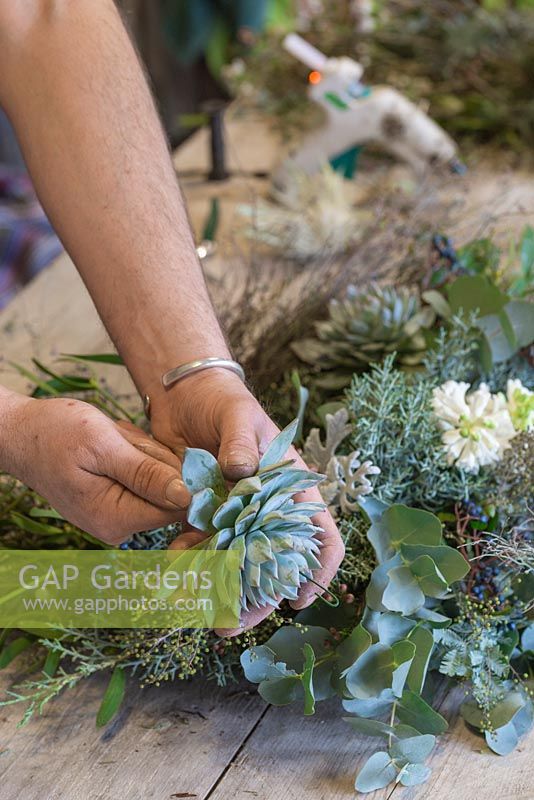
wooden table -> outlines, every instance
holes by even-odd
[[[371,752],[377,749],[377,740],[358,736],[342,720],[338,701],[319,704],[316,716],[304,718],[300,709],[267,707],[251,685],[236,685],[221,689],[201,681],[140,690],[132,684],[119,717],[103,732],[95,729],[94,719],[105,683],[97,677],[66,693],[49,706],[44,717],[17,731],[20,709],[11,706],[0,711],[0,799],[7,800],[111,800],[118,797],[128,800],[164,800],[182,797],[217,800],[271,800],[345,800],[353,795],[353,776]],[[70,260],[64,255],[20,294],[0,316],[3,362],[1,380],[22,391],[27,383],[6,362],[28,363],[32,355],[47,360],[61,352],[100,352],[110,348],[109,340]],[[440,800],[473,800],[492,796],[501,800],[527,800],[534,797],[533,737],[523,741],[517,751],[504,759],[490,753],[479,738],[468,732],[458,714],[461,690],[442,691],[436,705],[450,722],[450,731],[440,739],[431,760],[434,775],[423,787],[396,790],[394,797]],[[221,249],[218,258],[207,268],[213,276],[224,262],[226,245],[234,236],[237,223],[236,205],[266,191],[266,183],[254,175],[270,169],[280,149],[275,137],[258,120],[234,119],[229,124],[230,166],[242,174],[227,183],[208,186],[201,179],[207,168],[207,144],[204,131],[190,140],[176,155],[176,168],[184,174],[183,184],[194,226],[199,232],[214,193],[222,199]],[[501,234],[520,229],[526,220],[534,221],[534,183],[530,174],[498,174],[482,170],[458,187],[458,215],[453,231],[460,240],[472,235],[483,221],[495,214]],[[112,370],[108,376],[118,391],[131,391],[131,384],[122,371]],[[8,687],[10,675],[2,674],[1,685]],[[384,800],[387,790],[368,797]]]

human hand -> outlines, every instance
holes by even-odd
[[[11,471],[18,478],[47,499],[58,512],[75,525],[109,544],[118,544],[135,532],[157,528],[183,519],[190,497],[181,479],[180,462],[174,454],[129,423],[116,423],[89,404],[77,400],[60,398],[44,400],[26,400],[16,412],[16,453]]]
[[[212,369],[191,376],[168,391],[166,406],[158,405],[152,409],[152,429],[156,438],[181,456],[186,447],[199,447],[208,450],[217,456],[225,477],[231,482],[254,474],[258,467],[259,459],[279,430],[237,376],[227,371]],[[344,546],[334,521],[328,511],[324,511],[313,519],[324,531],[317,535],[322,544],[319,556],[322,568],[314,573],[314,580],[326,588],[335,574],[344,554]],[[309,582],[302,586],[297,600],[290,604],[297,610],[311,604],[317,595],[322,593],[320,588]],[[183,534],[170,546],[174,549],[183,549],[193,546],[206,538],[206,534],[196,531],[191,531]],[[253,627],[273,611],[272,605],[261,609],[253,609],[245,614],[243,619],[244,627]],[[320,492],[315,488],[296,496],[297,501],[306,500],[321,501]],[[307,468],[295,449],[291,448],[287,456],[294,459],[299,467]]]

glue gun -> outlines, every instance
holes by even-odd
[[[296,151],[292,153],[274,173],[273,182],[278,188],[282,188],[289,172],[294,169],[310,174],[317,172],[327,162],[350,178],[354,174],[358,152],[365,143],[372,143],[380,145],[387,152],[412,166],[418,176],[423,175],[428,169],[445,165],[453,172],[462,173],[465,169],[457,157],[456,145],[443,129],[419,108],[392,87],[369,87],[362,84],[363,66],[349,57],[329,58],[296,34],[289,34],[283,41],[284,48],[311,70],[308,77],[308,96],[325,110],[327,117],[323,126],[307,135]]]

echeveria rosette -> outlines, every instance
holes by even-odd
[[[323,373],[316,380],[317,384],[327,389],[338,390],[350,385],[354,373],[366,370],[371,363],[381,361],[389,354],[394,353],[396,361],[404,367],[409,368],[419,365],[424,358],[427,348],[426,330],[431,327],[435,319],[435,313],[431,307],[422,305],[418,290],[406,288],[382,287],[372,283],[363,287],[348,286],[344,298],[340,300],[334,299],[329,303],[329,318],[315,323],[316,337],[293,342],[292,348],[299,358]]]
[[[182,470],[183,479],[193,497],[188,512],[188,524],[213,535],[202,544],[206,549],[238,551],[241,573],[241,605],[244,610],[278,604],[281,598],[293,600],[297,597],[300,586],[312,577],[312,571],[321,567],[319,560],[320,542],[314,535],[323,530],[312,522],[312,517],[326,508],[321,502],[295,502],[294,495],[318,485],[325,476],[294,466],[293,459],[283,460],[297,431],[297,420],[286,428],[274,439],[261,459],[258,471],[253,477],[242,479],[229,490],[215,456],[206,451],[190,448],[186,450]]]

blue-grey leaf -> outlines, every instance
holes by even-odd
[[[425,682],[427,672],[434,646],[434,637],[431,631],[419,625],[408,634],[408,640],[415,644],[416,650],[415,655],[408,674],[407,682],[409,689],[416,693],[421,693]]]
[[[365,495],[358,498],[358,503],[360,507],[371,521],[371,522],[375,522],[379,520],[388,506],[387,504],[379,500],[372,495]]]
[[[205,450],[194,448],[186,448],[182,468],[182,478],[189,491],[193,494],[203,489],[212,488],[215,493],[224,498],[227,493],[224,478],[218,462],[212,454]]]
[[[418,764],[423,763],[430,754],[435,745],[435,735],[425,734],[403,739],[399,739],[391,744],[389,750],[389,754],[395,761]]]
[[[387,737],[390,735],[394,735],[394,730],[391,726],[384,722],[376,720],[357,717],[343,717],[344,721],[348,722],[354,730],[366,736],[381,737]]]
[[[447,545],[436,546],[420,545],[409,545],[401,545],[401,551],[404,559],[411,563],[416,561],[421,556],[427,556],[431,558],[435,564],[439,572],[447,584],[451,584],[463,578],[469,571],[469,564],[460,552],[454,548]]]
[[[227,500],[218,508],[213,518],[213,525],[219,530],[233,526],[237,518],[242,511],[244,507],[242,499],[237,496],[229,496]]]
[[[413,614],[424,605],[425,600],[425,596],[413,574],[407,566],[400,566],[392,568],[387,572],[389,581],[384,591],[382,598],[382,602],[385,607],[391,611],[398,612],[406,616]]]
[[[507,755],[515,749],[519,742],[519,736],[514,725],[513,720],[505,725],[491,732],[486,730],[485,734],[485,738],[488,745],[494,752],[500,755]]]
[[[347,712],[356,714],[361,717],[368,718],[379,716],[384,713],[389,712],[395,699],[391,689],[386,689],[376,698],[366,700],[354,699],[343,699],[342,703],[343,707]]]
[[[271,560],[273,556],[271,545],[269,538],[260,531],[257,531],[250,534],[247,538],[246,547],[247,559],[258,565],[263,563],[263,562]]]
[[[378,616],[377,623],[377,628],[379,640],[382,644],[390,646],[401,639],[404,639],[416,624],[413,620],[407,619],[397,613],[384,612]]]
[[[383,603],[383,596],[389,582],[389,570],[401,564],[401,558],[397,553],[393,558],[386,561],[375,568],[371,576],[369,584],[366,591],[366,598],[367,604],[372,610],[382,612],[388,610]]]
[[[261,697],[267,702],[276,706],[281,706],[289,704],[302,695],[303,691],[300,677],[287,676],[261,682],[258,690]]]
[[[212,523],[212,519],[215,512],[223,502],[221,497],[217,496],[212,488],[207,488],[197,492],[193,496],[188,510],[187,519],[190,525],[202,531],[210,532],[214,530]]]
[[[400,783],[405,786],[412,786],[421,784],[427,781],[431,774],[431,770],[429,767],[422,764],[407,764],[400,773]]]
[[[229,497],[250,495],[260,491],[262,487],[261,479],[258,475],[246,478],[245,478],[237,482],[230,492]]]
[[[295,438],[298,427],[298,420],[296,419],[280,432],[270,444],[260,461],[260,467],[264,468],[280,462],[286,455]]]
[[[420,696],[408,690],[405,690],[398,704],[397,711],[397,716],[400,722],[412,726],[422,733],[426,733],[435,735],[439,735],[447,730],[448,725],[445,719],[437,712]]]
[[[411,726],[401,723],[397,723],[393,728],[393,732],[396,738],[400,739],[404,739],[409,738],[420,735],[420,732]]]
[[[240,661],[246,678],[253,683],[259,683],[267,678],[270,669],[273,665],[275,661],[275,655],[273,651],[264,645],[260,646],[256,646],[244,651],[241,655]]]
[[[531,622],[524,630],[521,637],[521,646],[522,650],[527,651],[534,651],[534,622]]]
[[[532,303],[524,300],[515,300],[508,303],[503,309],[506,314],[514,331],[517,341],[518,348],[528,347],[534,341],[534,307]]]
[[[396,779],[397,771],[388,753],[380,751],[371,756],[364,765],[358,774],[355,783],[355,789],[360,792],[365,793],[384,788],[389,784]]]

